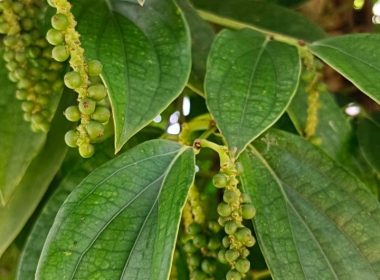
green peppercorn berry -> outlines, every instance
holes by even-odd
[[[54,47],[51,46],[47,47],[43,49],[41,57],[46,58],[50,60],[52,57],[52,52],[53,48]],[[49,63],[49,67],[50,69],[50,65]]]
[[[247,247],[253,247],[256,242],[256,240],[253,236],[250,238],[251,239],[246,242],[243,244]]]
[[[79,154],[84,158],[88,158],[92,157],[95,151],[94,146],[91,144],[83,144],[79,146]]]
[[[10,28],[9,29],[9,24],[5,22],[4,22],[0,24],[0,33],[3,34],[7,34],[9,32]]]
[[[228,271],[227,275],[226,276],[226,280],[240,280],[242,279],[241,275],[238,271],[230,269],[232,270]]]
[[[52,7],[54,8],[57,6],[54,4],[54,0],[47,0],[48,4]]]
[[[81,114],[79,110],[78,106],[70,106],[65,110],[64,114],[68,120],[72,122],[76,122],[80,120],[81,118]]]
[[[39,47],[33,46],[29,47],[28,47],[27,51],[27,55],[31,58],[37,58],[41,55],[42,51]]]
[[[50,118],[51,114],[49,110],[47,109],[45,109],[39,112],[47,119]]]
[[[51,61],[49,66],[49,70],[56,71],[58,71],[62,68],[62,64],[57,61]]]
[[[212,258],[205,258],[202,262],[201,267],[203,271],[207,274],[211,274],[215,272],[216,268],[216,260]]]
[[[211,236],[207,244],[207,247],[211,250],[213,251],[218,249],[221,245],[221,243],[218,237],[216,236]]]
[[[98,83],[102,84],[103,82],[101,78],[99,77],[101,76],[89,76],[89,80],[91,83],[92,84],[98,84]]]
[[[75,130],[69,130],[65,135],[65,141],[68,146],[73,148],[77,147],[77,141],[79,137],[79,132]]]
[[[48,69],[50,64],[48,59],[42,58],[43,57],[39,58],[36,60],[37,64],[40,68],[44,70]]]
[[[33,40],[32,35],[28,33],[25,33],[21,35],[22,40],[24,41],[24,45],[26,46],[30,46],[33,42]]]
[[[19,66],[17,62],[15,61],[10,61],[10,62],[6,64],[6,69],[7,67],[8,71],[15,71]]]
[[[67,29],[69,26],[69,21],[65,14],[57,13],[59,14],[54,15],[51,20],[51,23],[53,27],[54,28],[61,31]]]
[[[107,91],[103,84],[95,84],[93,85],[91,85],[88,89],[88,96],[93,99],[97,101],[101,100],[105,98],[107,94]]]
[[[15,83],[19,81],[19,79],[16,75],[15,72],[9,72],[8,75],[9,80]]]
[[[186,230],[191,236],[195,236],[197,234],[201,231],[201,226],[197,223],[193,222],[195,223],[190,224],[187,228]]]
[[[214,233],[218,233],[221,229],[221,228],[217,221],[208,221],[207,225],[209,230]]]
[[[192,240],[187,241],[184,245],[183,248],[185,252],[190,254],[194,253],[198,250],[197,247],[195,247]]]
[[[23,68],[19,68],[15,70],[15,75],[19,80],[26,77],[27,75],[27,70]]]
[[[48,132],[50,129],[50,124],[49,122],[45,120],[44,122],[43,120],[43,122],[39,124],[40,128],[43,132]]]
[[[229,205],[223,202],[222,202],[218,205],[217,210],[218,214],[223,217],[226,217],[230,215],[232,211],[232,207]]]
[[[63,81],[60,79],[59,79],[55,81],[52,86],[53,91],[58,91],[62,90],[62,89],[64,85]]]
[[[239,197],[236,193],[235,191],[231,190],[227,190],[224,192],[223,199],[224,201],[229,204],[235,203],[239,201]]]
[[[10,47],[14,46],[15,44],[16,46],[17,41],[18,41],[16,37],[12,35],[7,35],[9,36],[4,37],[3,41],[5,46]]]
[[[308,70],[304,71],[301,75],[301,79],[306,82],[309,82],[314,79],[314,77],[316,73],[313,71],[306,71]]]
[[[194,280],[205,280],[207,275],[201,270],[198,269],[193,271],[191,277],[192,275],[191,279]]]
[[[64,37],[61,31],[54,29],[50,29],[47,33],[46,38],[50,44],[55,45],[59,45],[63,43],[64,41]]]
[[[38,103],[43,106],[44,106],[48,105],[50,101],[50,97],[46,95],[41,95],[39,96],[38,97]]]
[[[226,222],[230,221],[232,219],[229,217],[219,217],[218,221],[219,225],[220,225],[224,227],[225,226]]]
[[[16,52],[15,55],[15,60],[20,63],[23,63],[27,61],[27,57],[25,53],[26,52]]]
[[[57,61],[61,62],[66,61],[69,57],[70,55],[65,45],[57,45],[59,46],[55,46],[52,51],[52,57]]]
[[[37,67],[32,67],[28,69],[28,73],[36,80],[39,80],[42,76],[42,70]]]
[[[17,13],[21,12],[24,8],[24,6],[19,2],[15,2],[13,3],[12,4],[12,10],[16,13]]]
[[[110,103],[109,98],[104,98],[104,99],[97,101],[96,102],[97,106],[98,105],[104,106],[109,108],[110,107]]]
[[[236,249],[230,249],[226,251],[225,258],[227,261],[227,262],[231,263],[235,261],[237,258],[238,260],[239,255],[240,255],[238,250]]]
[[[45,119],[42,115],[43,114],[37,113],[36,113],[32,115],[31,120],[33,123],[37,123],[38,124],[42,123]]]
[[[15,60],[15,52],[11,50],[9,50],[5,52],[4,51],[3,58],[5,62],[9,62],[13,60],[14,58]]]
[[[215,187],[220,188],[224,188],[227,184],[228,179],[227,175],[223,174],[219,174],[221,173],[217,174],[213,177],[213,183]]]
[[[235,266],[236,270],[241,273],[243,273],[243,274],[248,272],[250,268],[250,262],[245,258],[240,258],[236,261]]]
[[[250,229],[245,227],[243,228],[239,228],[235,234],[236,237],[238,241],[243,242],[243,243],[249,241],[251,239],[252,235],[252,233]]]
[[[200,265],[202,258],[200,254],[193,254],[189,256],[187,260],[188,264],[192,267],[198,267]]]
[[[228,236],[224,236],[226,237],[223,237],[222,242],[223,247],[228,248],[230,247],[230,240]]]
[[[248,193],[242,193],[241,198],[243,203],[251,203],[251,199]]]
[[[30,122],[31,120],[31,118],[32,114],[30,113],[25,113],[23,114],[23,118],[26,122]]]
[[[225,260],[225,255],[227,250],[226,249],[222,249],[218,252],[218,256],[217,257],[220,262],[224,264],[227,264],[228,263],[226,259]]]
[[[36,133],[41,131],[41,128],[39,124],[35,123],[31,123],[31,128],[33,132],[37,132]]]
[[[50,82],[53,82],[57,80],[58,78],[59,77],[57,72],[53,71],[51,71],[43,73],[43,75],[44,79],[45,79]]]
[[[38,46],[42,48],[50,47],[48,42],[46,38],[41,38],[39,39],[34,43]]]
[[[90,121],[90,122],[86,124],[86,130],[91,140],[96,139],[100,137],[104,134],[104,127],[100,122],[96,121]]]
[[[242,207],[242,217],[245,219],[251,219],[255,216],[256,212],[256,211],[255,207],[251,204],[243,204]]]
[[[207,239],[205,235],[201,234],[198,234],[194,236],[193,243],[195,247],[200,248],[205,247],[207,243]]]
[[[80,73],[75,71],[71,71],[71,72],[66,73],[64,77],[64,82],[67,87],[71,89],[75,89],[80,87],[83,83],[82,77],[81,77]]]
[[[317,91],[322,92],[326,92],[327,88],[326,89],[326,84],[322,82],[318,82],[320,83],[317,83],[316,87]]]
[[[102,123],[104,123],[108,121],[111,115],[111,114],[110,110],[106,107],[102,106],[97,106],[93,114],[91,115],[92,119],[93,119]]]
[[[235,166],[237,173],[237,175],[241,175],[244,171],[244,167],[242,163],[240,162],[235,162]]]
[[[250,252],[247,248],[243,247],[241,250],[240,254],[242,258],[245,258],[249,256]]]
[[[23,89],[20,89],[16,91],[16,98],[19,100],[27,100],[28,96],[28,91]]]
[[[236,230],[237,232],[238,226],[235,221],[228,221],[227,223],[226,221],[224,228],[226,233],[230,235],[235,234]]]
[[[101,74],[103,67],[102,63],[100,61],[96,60],[93,60],[88,63],[88,74],[91,76],[97,76]]]
[[[4,10],[10,10],[12,7],[12,1],[10,0],[5,0],[1,2],[0,3],[0,7]]]
[[[49,90],[50,85],[45,81],[40,81],[36,83],[33,87],[34,91],[38,94],[41,94],[47,91],[48,90]]]
[[[30,18],[25,18],[21,20],[21,25],[23,30],[29,31],[33,29],[34,27],[34,21]]]
[[[24,78],[20,80],[17,85],[18,89],[29,89],[32,85],[33,84],[32,81],[26,78]]]

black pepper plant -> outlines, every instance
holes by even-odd
[[[309,1],[198,0],[0,0],[0,120],[0,280],[113,279],[144,280],[240,280],[245,279],[308,280],[316,279],[373,280],[380,279],[380,207],[379,203],[380,145],[380,37],[376,32],[332,36],[301,13]],[[350,93],[343,94],[331,85],[332,76],[345,81]],[[363,9],[362,2],[354,1],[355,9]]]

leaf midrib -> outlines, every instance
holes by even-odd
[[[254,154],[261,160],[264,165],[272,175],[279,187],[282,193],[287,205],[291,206],[294,211],[299,215],[298,211],[295,208],[292,204],[283,188],[283,183],[274,171],[269,164],[255,148],[250,144],[249,146],[253,154]],[[359,249],[345,233],[328,217],[323,213],[313,204],[307,199],[293,189],[293,188],[289,187],[301,197],[322,215],[347,239],[353,246],[353,247],[357,249],[358,253],[360,254],[367,265],[371,270],[374,276],[377,277],[372,267],[371,263],[367,260]],[[318,172],[320,174],[327,178],[331,181],[338,186],[332,179],[326,176],[320,172],[312,166],[307,163],[296,157],[296,158]],[[323,250],[322,249],[322,253],[325,259],[328,260],[328,259]],[[298,252],[296,243],[294,240],[294,235],[292,234],[293,241]],[[346,193],[351,197],[356,201],[351,195],[350,193]],[[307,225],[305,225],[309,231],[311,231]],[[330,261],[327,261],[328,264],[331,267]],[[290,228],[292,226],[289,220]],[[276,146],[281,150],[281,147]],[[334,270],[331,271],[335,274]],[[302,263],[300,259],[301,267]],[[304,272],[305,280],[306,276]],[[319,243],[317,242],[317,243],[319,247]],[[357,202],[359,205],[361,204]]]
[[[105,179],[93,188],[93,190],[80,201],[76,206],[72,212],[73,213],[80,204],[91,194],[95,191],[95,189],[101,185],[107,180],[113,176],[120,171],[126,168],[144,161],[160,156],[165,156],[170,154],[179,153],[172,159],[171,163],[164,173],[147,186],[130,201],[123,207],[113,215],[110,219],[99,231],[96,235],[93,240],[81,254],[70,278],[70,280],[73,280],[81,262],[84,256],[90,249],[100,235],[116,217],[128,207],[132,203],[143,193],[150,187],[164,176],[164,179],[159,192],[156,199],[145,220],[135,241],[126,263],[127,264],[134,248],[138,240],[146,222],[148,219],[160,195],[162,189],[162,185],[164,184],[166,176],[169,172],[168,171],[172,166],[172,165],[176,160],[188,147],[185,146],[178,150],[171,152],[146,158],[137,162],[132,163],[116,171],[110,175]],[[124,269],[122,274],[120,280],[124,274]],[[69,218],[72,215],[68,215]]]

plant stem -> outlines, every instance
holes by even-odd
[[[206,99],[205,93],[201,91],[192,85],[188,83],[187,86],[189,89],[193,91],[197,94],[205,99]]]
[[[262,271],[252,271],[252,276],[254,280],[257,280],[266,278],[270,276],[271,276],[271,274],[269,270],[266,270]]]
[[[293,45],[299,48],[306,48],[302,46],[301,46],[299,40],[291,37],[276,33],[270,32],[266,30],[247,24],[246,24],[219,16],[215,14],[201,10],[197,10],[198,13],[200,17],[207,21],[226,27],[234,29],[239,29],[246,28],[248,27],[260,32],[268,35],[274,40],[286,43],[290,45]]]

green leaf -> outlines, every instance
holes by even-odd
[[[78,161],[77,151],[74,151],[76,162],[70,161],[70,167],[63,173],[63,179],[52,196],[44,207],[34,226],[25,246],[22,253],[17,275],[17,279],[22,280],[34,280],[38,262],[44,243],[58,211],[67,197],[82,180],[92,171],[101,165],[114,157],[114,151],[112,143],[114,139],[108,139],[107,141],[97,146],[97,150],[93,157],[86,159],[80,158]]]
[[[376,194],[377,192],[377,184],[369,166],[364,159],[356,140],[355,135],[350,124],[346,116],[336,103],[331,94],[327,92],[322,92],[319,97],[318,122],[315,137],[321,142],[318,146],[326,152],[331,157],[346,167],[357,176]],[[305,130],[306,124],[308,101],[307,102],[308,95],[305,89],[308,84],[301,80],[296,94],[287,110],[290,117],[301,136]]]
[[[159,114],[180,94],[187,82],[190,71],[191,63],[190,37],[188,28],[178,7],[170,0],[147,0],[142,8],[136,1],[114,1],[101,0],[95,2],[91,0],[73,0],[73,12],[78,22],[78,32],[82,35],[81,39],[87,60],[97,59],[103,63],[104,67],[102,77],[109,90],[109,94],[112,105],[115,127],[115,147],[117,152],[135,134],[154,119]]]
[[[380,86],[378,82],[380,78],[380,54],[378,51],[378,47],[380,43],[380,36],[377,34],[355,34],[351,35],[348,35],[325,39],[308,45],[309,50],[349,80],[364,93],[366,94],[378,103],[380,103]]]
[[[69,130],[72,125],[63,115],[58,113],[54,117],[51,128],[47,136],[46,142],[40,154],[33,159],[26,171],[25,174],[5,206],[0,206],[0,257],[6,249],[21,230],[39,203],[49,185],[60,166],[67,151],[67,146],[64,141],[64,134]],[[57,111],[62,112],[71,104],[75,96],[68,97],[71,91],[67,90],[63,93],[66,98],[61,100],[60,104]]]
[[[300,39],[311,42],[322,39],[326,36],[323,30],[318,26],[300,14],[286,8],[271,4],[249,0],[198,0],[190,0],[194,5],[202,17],[209,21],[225,26],[233,28],[238,28],[249,27],[266,33],[286,35],[296,39]]]
[[[195,175],[195,166],[193,149],[165,140],[153,140],[142,144],[103,165],[91,174],[73,191],[60,210],[44,247],[37,272],[36,279],[124,279],[145,279],[166,280],[169,274],[182,210]]]
[[[297,48],[280,42],[272,41],[262,34],[250,29],[245,29],[238,31],[223,30],[216,38],[209,56],[205,85],[207,105],[220,130],[226,139],[230,150],[237,150],[236,156],[245,148],[248,143],[258,136],[277,121],[286,109],[296,91],[300,72],[300,61]]]
[[[254,146],[242,154],[241,159],[245,169],[242,179],[243,186],[248,191],[257,210],[257,214],[253,221],[260,245],[274,279],[359,279],[374,280],[380,278],[380,205],[376,199],[357,178],[352,175],[318,148],[299,137],[282,131],[272,130],[254,142]]]
[[[203,86],[206,69],[206,63],[208,54],[214,39],[214,33],[209,24],[201,18],[187,0],[176,0],[177,4],[181,9],[185,17],[186,21],[190,28],[192,41],[192,69],[190,77],[187,85],[197,92],[204,92]]]
[[[63,173],[63,179],[52,196],[48,200],[41,213],[34,225],[27,242],[23,249],[22,256],[20,260],[18,268],[17,279],[22,280],[34,280],[38,263],[45,241],[52,226],[57,213],[59,209],[68,196],[77,185],[89,174],[102,164],[115,157],[113,145],[114,139],[110,138],[104,142],[97,145],[97,150],[93,157],[88,159],[78,158],[78,153],[76,149],[72,149],[68,154],[66,161],[61,169]],[[144,141],[161,136],[163,131],[157,128],[147,126],[137,134],[123,147],[122,151],[131,148]]]
[[[378,174],[380,174],[380,123],[376,119],[376,115],[369,118],[363,118],[358,121],[357,134],[358,139],[360,147],[363,153],[363,154],[367,161]],[[377,114],[377,119],[379,116]]]

